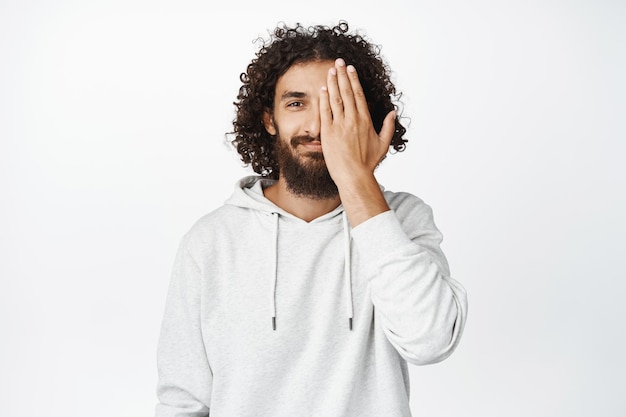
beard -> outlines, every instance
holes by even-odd
[[[279,176],[284,178],[288,191],[297,196],[305,197],[317,200],[331,199],[338,196],[338,189],[327,168],[322,151],[314,152],[299,153],[297,150],[298,144],[319,140],[319,138],[313,138],[309,136],[294,136],[288,143],[280,137],[278,130],[276,134],[275,150],[279,168]]]

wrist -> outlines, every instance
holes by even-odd
[[[352,227],[354,227],[372,217],[389,210],[389,208],[379,184],[372,173],[367,173],[360,175],[353,175],[348,179],[340,183],[336,183],[339,191],[340,198]]]

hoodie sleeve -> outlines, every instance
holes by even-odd
[[[467,301],[465,289],[450,276],[447,262],[440,248],[442,236],[434,224],[431,208],[415,196],[404,194],[396,208],[378,215],[355,227],[351,233],[361,260],[360,269],[369,281],[372,301],[374,305],[376,318],[390,342],[404,359],[413,364],[421,365],[439,362],[448,357],[459,343],[465,323],[467,312]]]
[[[208,416],[211,398],[212,384],[212,375],[205,349],[200,327],[200,270],[187,248],[185,238],[178,249],[167,297],[165,312],[162,324],[157,354],[158,374],[157,394],[159,402],[156,408],[156,417],[195,417]]]

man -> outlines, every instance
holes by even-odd
[[[159,373],[157,416],[275,416],[410,416],[407,362],[422,365],[443,360],[457,347],[464,325],[467,308],[465,290],[449,276],[447,261],[439,247],[441,235],[434,225],[430,208],[414,195],[382,191],[373,174],[390,147],[401,151],[407,141],[391,100],[396,92],[376,48],[360,36],[350,34],[344,22],[335,27],[278,27],[244,73],[238,98],[233,142],[243,159],[261,176],[243,178],[225,205],[200,219],[183,238],[175,263],[161,334],[158,357]]]

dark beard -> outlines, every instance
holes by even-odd
[[[288,145],[280,136],[277,131],[275,146],[276,157],[279,165],[279,176],[285,179],[286,185],[288,190],[295,195],[309,198],[317,200],[332,199],[338,197],[338,190],[327,169],[322,152],[309,152],[301,154],[296,154],[296,149],[299,144],[317,140],[309,136],[297,136],[292,138]]]

